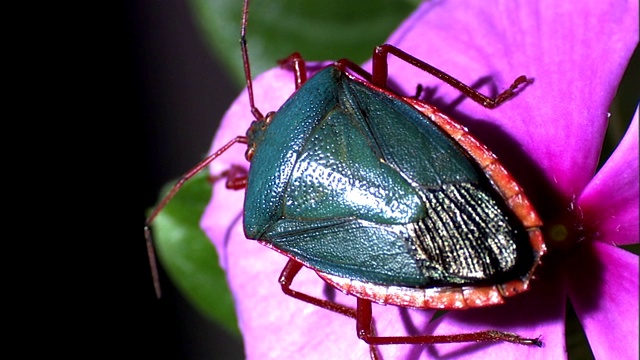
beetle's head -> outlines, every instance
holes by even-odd
[[[268,127],[272,120],[276,112],[270,111],[266,116],[261,119],[253,121],[250,126],[246,133],[247,141],[247,149],[245,153],[245,158],[250,162],[256,149],[264,138],[265,131]]]

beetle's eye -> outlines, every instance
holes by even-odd
[[[273,118],[276,113],[277,112],[272,111],[270,113],[269,111],[265,117],[264,122],[265,125],[269,125]]]

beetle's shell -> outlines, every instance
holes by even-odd
[[[250,132],[249,143],[254,152],[249,173],[245,202],[244,226],[247,237],[259,240],[325,275],[375,285],[419,288],[476,286],[528,280],[543,251],[543,246],[534,244],[529,234],[540,224],[537,218],[526,224],[509,202],[507,181],[504,186],[483,171],[483,160],[476,160],[476,154],[460,145],[415,103],[356,79],[333,64],[313,76],[279,109],[265,129]],[[487,149],[481,156],[494,157]]]

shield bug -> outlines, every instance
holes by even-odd
[[[372,302],[421,309],[458,310],[502,304],[506,298],[526,291],[546,249],[540,229],[542,222],[522,189],[495,156],[463,127],[431,105],[418,99],[397,94],[387,87],[387,58],[392,55],[449,84],[482,106],[493,108],[510,99],[529,81],[525,76],[518,77],[508,89],[494,98],[487,97],[443,72],[391,45],[381,45],[374,49],[371,74],[345,58],[327,66],[308,79],[304,59],[296,52],[281,62],[292,69],[296,90],[279,110],[263,115],[255,105],[246,41],[249,0],[244,0],[241,46],[251,112],[255,118],[245,136],[237,136],[184,175],[149,217],[144,231],[151,245],[148,226],[181,185],[236,143],[247,144],[246,159],[251,163],[248,173],[234,167],[223,174],[228,189],[245,189],[243,225],[246,236],[290,258],[279,278],[284,294],[355,319],[357,336],[371,345],[371,358],[378,358],[374,345],[498,341],[541,346],[541,340],[494,330],[448,335],[378,336],[373,326]],[[290,288],[293,280],[303,266],[312,269],[329,285],[358,299],[356,309],[308,295]]]

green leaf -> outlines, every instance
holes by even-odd
[[[357,63],[361,63],[370,57],[375,46],[383,43],[392,32],[419,4],[420,0],[371,0],[366,2],[358,1],[330,0],[252,0],[250,7],[247,34],[248,48],[253,76],[277,65],[277,60],[285,58],[292,53],[297,51],[307,60],[318,61],[348,58]],[[194,15],[215,54],[231,72],[240,85],[245,83],[239,42],[242,0],[191,0]]]
[[[160,261],[173,282],[193,305],[212,320],[221,325],[231,333],[239,335],[233,302],[226,280],[224,272],[219,266],[217,254],[213,246],[199,226],[199,220],[211,196],[212,187],[209,181],[207,172],[203,171],[185,184],[157,217],[152,225],[156,249]],[[173,183],[166,186],[162,193],[166,193]]]

